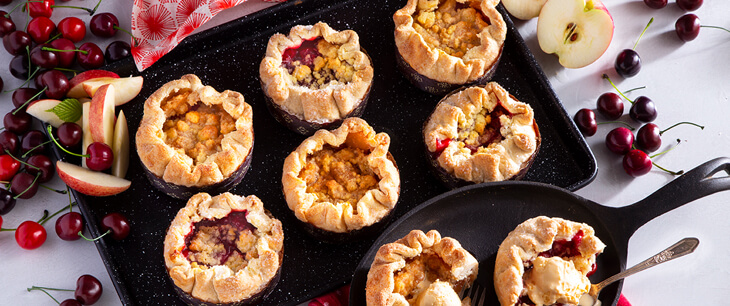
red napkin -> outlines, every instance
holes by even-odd
[[[138,42],[132,42],[132,55],[138,70],[142,71],[150,66],[180,43],[188,35],[221,11],[235,6],[247,0],[134,0],[131,25],[133,35]],[[287,0],[263,0],[267,2],[284,2]]]

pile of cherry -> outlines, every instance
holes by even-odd
[[[671,171],[663,168],[652,162],[651,158],[667,152],[666,151],[649,156],[648,154],[656,151],[660,148],[662,143],[661,136],[668,130],[682,124],[694,125],[701,128],[705,127],[689,122],[680,122],[662,130],[656,124],[652,123],[657,117],[657,111],[655,103],[649,98],[643,95],[633,100],[626,97],[613,83],[605,73],[602,77],[609,81],[618,94],[610,92],[602,94],[597,101],[597,111],[609,121],[604,123],[615,123],[624,114],[624,106],[622,98],[631,103],[629,115],[633,121],[643,124],[634,137],[633,132],[634,128],[622,121],[628,127],[619,127],[612,130],[606,135],[605,143],[610,151],[623,156],[623,167],[626,173],[635,177],[647,174],[651,169],[653,165],[673,175],[680,175],[683,171]],[[642,32],[633,49],[622,50],[617,56],[614,67],[617,73],[624,78],[633,77],[639,73],[641,66],[641,59],[635,49],[639,41],[653,21],[653,17]],[[675,30],[679,38],[684,41],[692,41],[698,36],[700,27],[718,28],[730,32],[726,29],[713,26],[700,26],[699,19],[695,14],[685,14],[676,21]],[[591,136],[596,133],[598,123],[594,111],[584,107],[574,115],[574,122],[585,136]],[[677,6],[686,11],[695,11],[703,4],[703,0],[676,0]],[[666,7],[668,0],[644,0],[648,7],[657,9]]]
[[[87,41],[77,48],[74,44],[83,41],[86,33],[86,25],[78,17],[66,17],[56,25],[50,18],[55,8],[81,9],[93,16],[88,26],[94,35],[105,38],[113,37],[120,28],[117,18],[111,13],[95,14],[101,0],[96,5],[94,9],[56,5],[54,0],[33,0],[29,1],[17,1],[14,10],[20,8],[32,18],[25,26],[17,27],[6,11],[0,11],[0,31],[5,49],[14,56],[9,65],[11,74],[26,83],[12,92],[12,101],[15,109],[4,116],[3,121],[4,127],[0,133],[0,181],[6,185],[6,189],[0,188],[0,215],[8,214],[15,206],[17,199],[31,199],[41,187],[52,189],[42,185],[55,175],[55,166],[47,154],[50,141],[43,132],[31,129],[33,121],[25,109],[30,102],[41,98],[62,99],[69,90],[69,80],[67,76],[88,69],[95,69],[107,62],[117,61],[130,55],[130,46],[126,42],[116,41],[109,44],[104,55],[96,44]],[[55,231],[62,240],[90,239],[83,237],[84,221],[80,213],[70,210],[75,205],[71,204],[50,216],[47,210],[39,221],[27,220],[15,228],[2,228],[2,217],[0,217],[0,231],[15,231],[16,242],[24,249],[36,249],[45,242],[47,235],[43,224],[66,209],[70,209],[56,220]],[[102,230],[112,234],[113,239],[122,239],[129,234],[129,225],[127,219],[119,213],[110,213],[101,220]],[[73,149],[80,146],[82,135],[81,127],[74,123],[65,123],[56,130],[57,144]],[[0,5],[7,5],[14,1],[0,0]],[[25,87],[32,79],[36,88]],[[0,78],[0,90],[4,83]],[[55,190],[60,193],[69,192]]]

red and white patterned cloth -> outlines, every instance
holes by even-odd
[[[149,67],[176,46],[196,29],[222,11],[242,3],[247,0],[134,0],[131,24],[132,33],[138,42],[132,42],[132,55],[138,70],[141,71]],[[267,2],[283,2],[287,0],[263,0]]]

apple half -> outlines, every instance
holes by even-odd
[[[83,84],[83,88],[89,96],[93,97],[98,90],[104,85],[111,84],[116,88],[115,97],[115,104],[118,106],[127,103],[136,97],[140,92],[143,86],[143,77],[139,76],[134,77],[111,79],[105,79],[92,81],[88,81]]]
[[[57,161],[56,166],[57,173],[61,180],[71,188],[83,194],[93,196],[109,196],[118,194],[128,189],[131,185],[131,181],[101,172],[94,171],[68,163],[61,161]]]
[[[69,90],[66,95],[67,97],[71,98],[75,98],[92,97],[83,89],[83,84],[88,81],[96,81],[114,79],[119,78],[119,75],[111,71],[103,70],[95,69],[97,70],[88,70],[78,74],[69,80]]]
[[[115,119],[115,87],[109,83],[99,88],[92,98],[89,109],[89,127],[92,138],[94,142],[102,142],[112,147],[113,142]]]
[[[539,45],[544,52],[557,55],[561,65],[567,68],[580,68],[595,62],[607,50],[613,37],[614,25],[612,17],[601,1],[597,0],[548,0],[544,5],[538,17],[537,34]]]
[[[129,135],[127,121],[123,111],[120,111],[119,115],[117,118],[114,130],[113,145],[111,146],[113,154],[113,161],[111,171],[112,175],[117,177],[124,178],[128,170],[129,158]]]
[[[507,11],[516,18],[523,20],[528,20],[539,16],[541,10],[543,6],[547,0],[502,0],[502,3]]]

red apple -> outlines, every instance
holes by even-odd
[[[614,25],[612,17],[601,1],[597,0],[548,0],[541,9],[538,19],[537,32],[539,45],[544,52],[557,55],[561,65],[567,68],[581,68],[594,62],[606,51],[609,46],[613,36]]]
[[[89,127],[93,141],[105,143],[111,147],[113,142],[115,117],[115,90],[114,86],[110,84],[106,84],[99,88],[92,98],[89,109]]]
[[[81,121],[82,133],[83,137],[82,138],[82,150],[81,154],[83,155],[87,154],[87,149],[89,145],[93,142],[93,140],[90,128],[89,119],[90,108],[91,102],[86,102],[82,104],[82,117]],[[82,158],[82,167],[86,167],[86,158]]]
[[[127,103],[136,97],[141,91],[143,84],[143,79],[140,75],[135,77],[113,79],[105,79],[85,82],[83,86],[87,94],[93,97],[100,87],[106,84],[113,84],[116,90],[115,102],[117,106]]]
[[[61,161],[57,161],[56,166],[57,173],[61,180],[71,188],[83,194],[93,196],[111,196],[122,192],[128,189],[131,185],[131,181],[120,178],[101,172],[94,171],[68,163]]]
[[[87,94],[83,87],[83,83],[89,81],[93,81],[113,79],[119,78],[119,75],[113,72],[104,70],[100,70],[88,70],[78,74],[69,80],[69,90],[66,95],[67,97],[72,98],[76,98],[91,97],[92,95]]]

